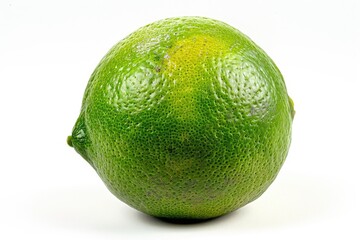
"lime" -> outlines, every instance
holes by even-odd
[[[292,101],[288,96],[282,75],[268,55],[246,36],[233,27],[219,21],[201,17],[180,17],[161,20],[142,27],[115,45],[105,56],[93,72],[84,94],[81,111],[68,142],[96,171],[110,191],[119,199],[138,210],[153,216],[174,219],[206,219],[220,216],[233,211],[258,198],[274,180],[285,160],[290,145],[292,120],[294,113]]]

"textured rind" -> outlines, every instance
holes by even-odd
[[[246,36],[225,23],[201,17],[182,17],[162,20],[141,28],[114,46],[100,62],[90,79],[84,95],[81,114],[72,136],[73,146],[95,169],[111,192],[120,199],[134,208],[154,216],[172,218],[193,218],[200,219],[216,217],[235,210],[254,200],[262,194],[274,180],[284,162],[290,145],[292,110],[282,76],[272,60]],[[86,140],[78,138],[79,128],[83,128]]]

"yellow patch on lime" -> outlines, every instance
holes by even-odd
[[[199,81],[207,81],[198,73],[209,67],[204,65],[205,62],[215,56],[220,56],[225,49],[226,45],[217,39],[210,36],[204,36],[201,35],[183,39],[182,39],[175,43],[173,47],[170,49],[165,57],[165,72],[166,76],[174,85],[174,87],[170,97],[172,105],[177,114],[180,119],[185,119],[194,118],[196,114],[195,94],[198,89]]]

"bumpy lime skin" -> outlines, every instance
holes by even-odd
[[[181,17],[162,20],[143,27],[115,45],[105,56],[92,74],[85,92],[80,115],[68,141],[93,167],[113,194],[132,207],[153,216],[176,219],[206,219],[220,216],[235,210],[258,198],[274,180],[285,160],[290,145],[292,120],[294,112],[292,101],[288,96],[282,75],[270,57],[247,37],[236,29],[222,22],[202,17]]]

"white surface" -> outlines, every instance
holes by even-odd
[[[0,194],[0,239],[81,239],[308,239],[336,237],[343,239],[359,239],[360,235],[358,231],[360,166],[359,139],[360,39],[359,0],[321,1],[195,1],[191,0],[175,1],[23,1],[0,0],[0,104],[1,108],[0,129],[1,139]],[[183,15],[200,15],[222,20],[241,30],[263,48],[275,61],[285,77],[289,93],[295,101],[296,115],[293,127],[293,142],[286,162],[277,179],[261,198],[232,214],[206,223],[191,225],[177,225],[165,223],[146,216],[128,207],[112,196],[92,169],[75,151],[66,145],[66,138],[70,133],[79,112],[83,92],[90,75],[100,59],[111,46],[139,27],[162,18]]]

